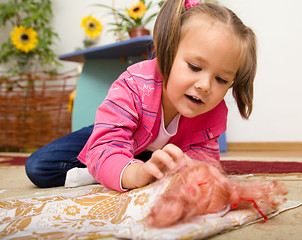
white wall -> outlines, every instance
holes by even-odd
[[[255,93],[254,110],[249,121],[241,119],[234,101],[229,93],[226,98],[229,109],[229,115],[227,137],[228,142],[287,142],[295,141],[302,142],[302,60],[302,18],[301,13],[302,1],[298,0],[220,0],[220,3],[230,8],[239,15],[244,22],[253,28],[258,38],[258,70],[255,82]],[[105,27],[100,39],[99,46],[114,42],[113,34],[105,32],[108,28],[105,24],[113,20],[105,14],[104,10],[91,6],[95,3],[111,4],[110,0],[53,0],[54,19],[53,24],[61,39],[55,47],[55,51],[59,54],[72,52],[77,47],[83,46],[84,33],[80,25],[81,19],[89,14],[99,17]],[[118,7],[127,7],[136,2],[136,0],[115,0]],[[66,69],[77,65],[65,62]]]
[[[301,98],[302,94],[302,59],[302,17],[301,12],[302,2],[298,0],[291,0],[286,2],[281,0],[221,0],[220,2],[227,6],[237,13],[245,23],[253,28],[258,38],[258,69],[255,81],[255,93],[254,110],[250,120],[245,121],[240,118],[233,99],[229,95],[226,99],[229,106],[229,117],[227,138],[229,142],[258,142],[265,141],[269,142],[302,141],[302,102]]]

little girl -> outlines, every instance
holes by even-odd
[[[160,11],[156,21],[153,34],[156,58],[132,65],[113,83],[104,101],[97,110],[94,126],[82,129],[65,136],[43,147],[29,157],[26,164],[26,172],[33,183],[40,187],[48,187],[66,185],[71,187],[73,181],[79,181],[78,185],[90,183],[90,178],[111,189],[122,191],[144,186],[154,180],[162,178],[166,169],[173,170],[176,166],[175,162],[184,159],[186,155],[192,158],[207,161],[211,160],[214,165],[218,165],[219,157],[218,137],[226,130],[227,108],[223,99],[229,88],[233,87],[233,94],[242,117],[248,119],[252,111],[253,85],[256,69],[256,46],[254,33],[229,9],[213,4],[202,4],[194,0],[166,0]]]

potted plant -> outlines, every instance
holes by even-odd
[[[144,35],[150,35],[150,30],[146,29],[146,25],[157,15],[157,11],[149,15],[147,14],[149,9],[155,5],[150,0],[148,4],[143,0],[138,1],[137,3],[128,8],[124,9],[119,8],[115,8],[115,4],[114,0],[112,0],[112,6],[108,6],[103,4],[94,4],[96,6],[108,9],[114,17],[115,22],[109,24],[113,26],[112,30],[115,34],[118,41],[123,40],[127,38],[128,33],[131,38],[136,37]],[[160,5],[161,3],[155,4]]]
[[[67,108],[68,96],[70,91],[67,82],[74,74],[69,74],[65,73],[61,74],[57,73],[57,67],[62,65],[58,60],[57,56],[51,48],[55,40],[58,36],[51,27],[50,22],[52,15],[51,0],[10,0],[0,4],[0,27],[7,30],[7,38],[0,44],[1,48],[0,55],[0,63],[4,68],[0,73],[0,138],[1,146],[14,147],[20,148],[25,147],[38,147],[47,143],[53,139],[68,132],[68,125],[70,125],[70,116],[64,114],[65,103]],[[63,132],[60,126],[63,114],[66,121]],[[2,29],[2,39],[6,37]]]

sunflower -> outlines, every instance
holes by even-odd
[[[127,14],[133,19],[135,20],[139,19],[143,17],[147,9],[143,1],[139,1],[139,3],[132,5],[132,7],[126,10]]]
[[[81,22],[81,26],[84,28],[86,35],[88,35],[90,38],[94,38],[100,35],[100,33],[103,27],[99,21],[92,16],[87,16],[89,17],[84,17]]]
[[[16,26],[14,27],[14,31],[11,32],[11,38],[10,38],[14,46],[21,51],[27,53],[35,48],[38,42],[38,34],[35,30],[31,28],[27,28],[27,29],[23,26],[22,25],[18,27]]]

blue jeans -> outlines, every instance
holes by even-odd
[[[72,168],[77,167],[82,168],[87,166],[83,164],[76,158],[84,146],[92,132],[93,128],[93,124],[91,126],[83,128],[77,131],[73,132],[58,139],[46,145],[30,155],[26,162],[25,167],[26,173],[28,177],[33,183],[39,187],[50,187],[63,186],[65,182],[66,176],[67,171]]]
[[[77,131],[73,132],[58,139],[46,145],[30,155],[26,162],[25,167],[26,173],[29,179],[37,186],[43,188],[51,187],[64,186],[67,171],[75,167],[82,168],[87,167],[76,158],[86,143],[93,130],[93,125],[90,126],[83,128]],[[143,161],[147,161],[151,156],[152,152],[146,151],[134,156],[138,159],[140,159]]]

